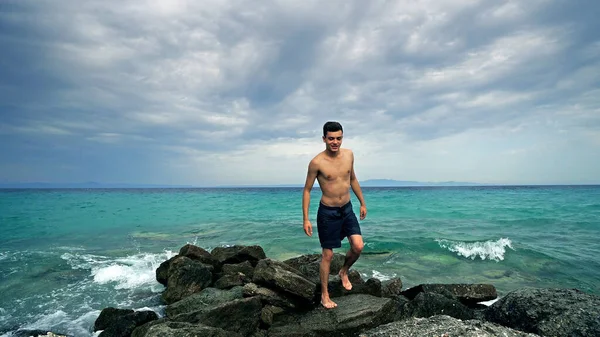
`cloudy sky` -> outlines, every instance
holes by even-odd
[[[344,146],[354,150],[358,180],[381,178],[426,181],[462,181],[509,184],[600,183],[600,2],[593,0],[493,0],[303,1],[69,0],[1,0],[0,11],[0,182],[83,182],[214,185],[231,184],[303,184],[309,159],[323,149],[321,125],[331,119],[344,124]]]

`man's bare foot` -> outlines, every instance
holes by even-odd
[[[345,289],[349,291],[352,289],[352,285],[350,281],[349,282],[348,273],[346,272],[340,271],[339,274],[342,284]]]
[[[330,299],[329,297],[325,298],[322,296],[321,300],[321,304],[324,308],[329,309],[331,309],[337,307],[337,304]]]

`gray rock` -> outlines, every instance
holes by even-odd
[[[160,320],[158,321],[149,323],[137,328],[131,336],[134,337],[200,337],[243,337],[241,334],[219,328],[206,326],[199,324],[194,324],[183,322],[177,322],[165,320]]]
[[[275,318],[279,315],[283,314],[286,311],[282,308],[270,305],[266,305],[268,306],[263,307],[261,311],[261,322],[267,327],[272,325]]]
[[[224,275],[231,274],[235,274],[242,273],[247,276],[251,279],[253,276],[254,268],[250,262],[249,261],[245,261],[237,264],[226,264],[222,266],[222,274]]]
[[[39,337],[71,337],[70,335],[58,334],[50,331],[44,330],[19,330],[17,331],[12,333],[11,337],[32,337],[30,336]]]
[[[209,326],[216,327],[242,334],[245,336],[250,334],[258,328],[262,306],[260,300],[255,296],[250,298],[239,299],[206,308],[197,311],[181,314],[171,318],[176,321],[191,323],[200,323]]]
[[[183,299],[166,307],[165,311],[167,316],[171,318],[180,314],[196,311],[218,305],[238,299],[243,299],[243,287],[235,287],[229,290],[223,290],[210,287],[211,288],[206,288],[199,292]]]
[[[177,255],[161,263],[157,269],[156,270],[156,279],[157,281],[165,286],[167,286],[168,278],[169,274],[168,273],[170,266],[171,262],[178,258],[180,256],[178,255]]]
[[[311,254],[309,255],[303,255],[283,261],[285,263],[297,270],[307,279],[315,283],[320,283],[320,263],[322,258],[322,254]],[[345,256],[339,253],[335,253],[330,266],[330,274],[337,275],[344,263]]]
[[[490,284],[422,284],[408,289],[402,292],[402,295],[412,300],[414,298],[420,293],[427,293],[450,294],[458,298],[463,303],[469,305],[474,305],[479,302],[492,300],[497,298],[497,293],[495,287]]]
[[[268,304],[285,308],[294,309],[303,307],[307,305],[307,301],[302,301],[295,297],[267,288],[259,286],[253,283],[249,283],[243,286],[243,297],[251,297],[255,296],[259,298],[263,304]]]
[[[400,278],[392,278],[394,279],[387,280],[382,282],[382,296],[391,298],[393,297],[401,294],[403,284]]]
[[[251,282],[251,279],[241,272],[236,274],[225,274],[214,283],[214,287],[220,289],[229,289],[236,286],[243,286],[243,285]]]
[[[281,262],[269,259],[262,259],[257,265],[254,272],[253,282],[277,289],[304,299],[309,302],[313,302],[316,288],[316,284],[308,280],[298,271],[286,264]]]
[[[94,325],[94,331],[104,330],[98,335],[104,337],[129,337],[135,328],[148,322],[158,319],[158,315],[152,311],[136,311],[129,309],[121,309],[109,307],[102,310]]]
[[[402,313],[403,318],[412,317],[429,317],[437,315],[447,315],[459,319],[465,320],[474,318],[474,309],[470,308],[466,306],[456,299],[451,297],[447,297],[443,295],[435,293],[419,293],[413,300],[405,304]]]
[[[600,336],[600,296],[588,294],[575,289],[557,289],[523,288],[511,292],[490,306],[485,313],[485,318],[492,322],[523,331],[535,333],[540,335],[560,337],[567,336]]]
[[[214,257],[207,251],[200,247],[191,244],[187,244],[181,248],[179,252],[179,256],[185,256],[193,260],[201,262],[205,264],[212,265],[217,271],[220,266],[218,260]]]
[[[328,289],[330,298],[342,297],[347,295],[354,294],[368,293],[368,288],[364,287],[365,283],[360,274],[360,273],[355,270],[350,270],[348,274],[349,279],[353,287],[350,291],[346,290],[343,286],[341,281],[339,275],[335,275],[330,277],[328,284]],[[318,284],[316,293],[317,301],[318,302],[320,301],[321,289],[320,284]]]
[[[491,323],[474,320],[468,320],[464,321],[443,315],[426,318],[412,318],[405,320],[386,324],[370,330],[360,333],[358,337],[390,337],[388,336],[401,337],[430,336],[445,337],[453,337],[457,336],[466,337],[494,337],[498,336],[509,337],[539,337],[538,335],[526,333]]]
[[[217,247],[212,250],[211,254],[221,265],[226,264],[235,264],[240,263],[245,261],[249,261],[255,267],[259,260],[266,258],[263,248],[259,246],[249,246],[237,245],[230,247]]]
[[[395,303],[390,298],[382,298],[364,294],[357,294],[341,297],[336,300],[338,307],[331,309],[326,309],[320,306],[313,310],[306,313],[299,313],[283,315],[279,318],[275,319],[273,325],[269,330],[269,337],[278,336],[331,336],[354,335],[363,330],[372,328],[392,321],[395,315]]]
[[[168,276],[167,289],[162,293],[162,298],[167,304],[171,304],[200,291],[210,285],[212,281],[212,276],[213,266],[202,263],[183,256],[181,256],[171,261],[169,269]]]

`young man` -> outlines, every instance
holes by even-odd
[[[367,210],[360,186],[354,171],[354,159],[353,152],[348,149],[341,149],[343,134],[343,128],[339,122],[327,122],[323,127],[323,141],[326,146],[325,150],[312,159],[308,167],[308,171],[303,193],[302,203],[304,224],[304,231],[308,236],[312,236],[312,227],[308,214],[311,190],[316,179],[318,180],[322,195],[317,215],[318,234],[322,249],[322,258],[320,266],[321,296],[321,304],[326,308],[333,308],[338,305],[329,298],[328,287],[330,267],[333,256],[333,248],[340,248],[342,239],[347,236],[351,246],[346,255],[344,264],[339,273],[340,278],[345,289],[350,290],[352,286],[348,278],[348,270],[358,259],[364,246],[359,223],[353,211],[349,191],[351,187],[360,202],[360,220],[366,218]]]

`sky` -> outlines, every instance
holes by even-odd
[[[600,184],[600,2],[593,0],[508,0],[295,1],[77,0],[1,0],[0,11],[0,182],[185,184],[199,186],[273,184],[304,184],[309,160],[324,149],[321,126],[331,119],[344,125],[344,147],[353,149],[357,179],[390,179],[434,182],[457,181],[499,184]]]

